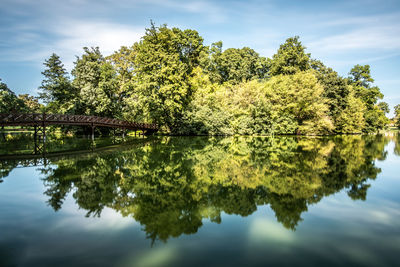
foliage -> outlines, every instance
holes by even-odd
[[[115,108],[112,108],[112,110],[118,111],[117,118],[118,116],[130,118],[129,117],[132,113],[127,104],[129,97],[135,89],[134,68],[134,61],[136,53],[134,49],[123,46],[116,52],[106,58],[106,62],[111,65],[115,72],[112,76],[117,88],[115,90],[113,95]]]
[[[71,82],[58,56],[54,54],[45,62],[44,78],[41,88],[41,97],[46,103],[46,109],[52,112],[71,113],[121,118],[132,121],[157,123],[163,131],[171,134],[212,135],[260,135],[283,134],[319,135],[335,133],[349,133],[376,132],[386,127],[389,122],[385,115],[389,110],[386,103],[377,101],[383,97],[378,87],[374,86],[369,65],[356,65],[350,70],[348,78],[343,78],[336,72],[319,61],[311,58],[297,36],[289,38],[280,47],[271,59],[266,59],[249,47],[222,49],[222,41],[207,46],[203,46],[203,39],[196,30],[187,29],[169,28],[165,25],[157,27],[152,23],[141,40],[128,47],[124,46],[109,56],[103,57],[99,48],[84,48],[84,52],[75,62]]]
[[[42,74],[44,78],[40,87],[39,88],[40,92],[38,97],[43,100],[47,104],[46,108],[47,112],[60,113],[69,113],[73,108],[73,103],[77,93],[75,88],[71,84],[66,70],[58,55],[54,53],[42,64],[46,67]]]
[[[24,101],[18,98],[13,91],[11,91],[5,83],[1,82],[1,78],[0,81],[0,113],[15,113],[23,111],[27,110],[26,109],[26,105],[25,107]]]
[[[395,125],[400,128],[400,104],[399,104],[394,107],[394,111],[395,115],[394,120]]]
[[[269,62],[270,66],[270,76],[281,75],[286,75],[295,74],[296,72],[309,70],[310,66],[310,54],[305,53],[305,47],[300,43],[298,35],[287,39],[284,44],[281,45],[276,54],[274,54],[272,58]]]
[[[39,103],[39,101],[37,97],[32,96],[28,94],[21,94],[17,96],[19,97],[18,98],[23,101],[24,105],[26,108],[26,112],[41,113],[44,109],[44,105]]]
[[[364,131],[369,132],[373,132],[383,128],[390,122],[385,115],[385,113],[382,109],[378,107],[377,103],[378,99],[382,99],[383,95],[380,90],[377,86],[371,86],[374,80],[371,76],[370,71],[370,66],[368,65],[360,66],[362,65],[355,65],[348,74],[350,75],[348,79],[355,93],[355,97],[360,98],[364,103],[366,108],[364,113],[365,125]]]
[[[312,72],[294,74],[292,75],[281,75],[273,77],[267,81],[255,81],[227,86],[213,85],[209,80],[207,75],[197,74],[201,76],[195,83],[198,90],[194,96],[190,111],[187,117],[187,123],[190,129],[188,133],[198,132],[205,134],[245,134],[249,135],[258,134],[262,135],[275,133],[284,134],[323,134],[328,133],[334,128],[327,114],[328,108],[322,95],[323,89]]]
[[[323,88],[311,70],[306,72],[299,72],[293,75],[279,75],[271,78],[266,84],[268,97],[272,103],[277,112],[278,117],[292,118],[288,129],[295,129],[294,133],[290,131],[286,133],[307,134],[325,134],[333,131],[333,125],[331,120],[328,115],[328,108],[326,99],[323,96]],[[281,118],[276,118],[275,127],[279,133],[288,131],[286,129],[280,129],[279,120]]]
[[[212,80],[219,83],[229,82],[235,84],[252,80],[253,79],[262,79],[267,77],[268,70],[266,58],[260,57],[259,54],[249,47],[244,47],[240,49],[230,48],[222,52],[222,42],[211,45],[208,60],[204,69],[210,75]]]
[[[181,30],[177,28],[168,29],[165,25],[156,28],[152,23],[151,28],[146,29],[146,33],[140,42],[134,44],[133,48],[135,52],[134,63],[134,72],[136,83],[136,87],[131,94],[127,101],[132,113],[142,114],[142,118],[167,126],[173,132],[179,129],[181,119],[184,114],[193,94],[193,88],[188,81],[192,75],[193,69],[199,65],[199,61],[200,53],[204,50],[202,37],[194,30]]]
[[[336,132],[343,133],[361,133],[365,126],[365,121],[364,114],[366,109],[365,105],[361,100],[357,98],[352,93],[347,96],[346,102],[347,104],[346,108],[342,110],[337,118],[336,123]]]
[[[386,114],[390,112],[389,105],[385,102],[379,102],[381,103],[377,103],[379,104],[377,105],[380,110]]]
[[[345,79],[339,76],[337,72],[327,67],[321,62],[313,59],[311,65],[314,70],[316,70],[315,74],[319,82],[324,88],[323,96],[327,98],[327,103],[329,107],[329,114],[335,123],[341,111],[343,111],[349,104],[347,100],[349,95],[350,91]]]
[[[74,69],[71,71],[74,77],[73,84],[79,91],[79,97],[76,102],[76,108],[77,112],[88,115],[109,116],[113,116],[114,114],[113,106],[118,105],[120,103],[115,103],[113,97],[114,93],[117,89],[115,77],[116,76],[115,71],[110,64],[106,64],[104,59],[98,47],[94,47],[90,48],[84,47],[84,54],[76,60]]]

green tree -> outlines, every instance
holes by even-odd
[[[395,116],[393,120],[394,120],[394,124],[398,127],[400,127],[400,104],[399,104],[395,106],[394,107],[394,112]]]
[[[115,99],[113,100],[118,107],[116,113],[119,114],[124,117],[124,115],[129,114],[131,111],[126,103],[129,98],[129,95],[133,93],[135,89],[136,80],[134,77],[134,72],[135,50],[131,47],[122,46],[119,50],[115,52],[111,55],[106,58],[106,62],[110,64],[115,71],[115,75],[111,75],[113,80],[115,80],[117,88],[114,94]]]
[[[364,116],[366,108],[364,103],[358,98],[354,97],[353,92],[347,96],[346,102],[348,106],[340,112],[336,120],[336,132],[343,133],[360,133],[364,130],[365,126],[365,120]]]
[[[1,82],[1,78],[0,81],[0,113],[8,113],[27,112],[26,107],[23,100],[19,99],[15,94],[13,91],[11,91],[5,83]]]
[[[386,114],[390,112],[389,105],[385,102],[381,102],[379,103],[378,104],[378,108]]]
[[[211,82],[216,83],[221,83],[221,77],[218,69],[219,67],[217,63],[219,57],[221,56],[222,52],[222,48],[223,44],[221,40],[217,42],[213,43],[208,47],[204,47],[206,48],[200,53],[200,67],[201,65],[203,71],[207,74]]]
[[[315,134],[325,134],[333,131],[333,124],[328,114],[329,110],[326,99],[323,95],[324,90],[312,71],[300,72],[293,75],[280,75],[272,77],[265,85],[266,89],[267,97],[271,102],[275,111],[276,117],[274,120],[274,130],[277,133]]]
[[[210,59],[214,62],[210,63],[212,67],[211,69],[217,77],[211,79],[214,79],[220,83],[229,82],[235,84],[248,81],[252,79],[262,79],[266,77],[268,72],[267,61],[264,57],[260,57],[259,54],[249,47],[245,47],[240,49],[232,48],[227,49],[221,53],[222,43],[217,43],[212,45],[210,53],[211,53]]]
[[[350,82],[358,86],[366,88],[370,88],[371,83],[375,82],[373,81],[375,80],[371,77],[370,70],[370,66],[368,65],[361,65],[357,64],[350,70],[349,75]]]
[[[306,48],[300,43],[298,35],[287,39],[284,44],[281,45],[276,54],[273,55],[272,59],[269,60],[270,68],[270,75],[273,76],[282,74],[286,75],[295,73],[301,71],[307,71],[310,67],[310,54],[306,53],[305,50]]]
[[[141,118],[155,122],[168,127],[171,132],[177,131],[181,124],[182,117],[185,112],[193,94],[193,86],[188,82],[193,73],[193,69],[200,64],[200,54],[204,50],[202,37],[194,30],[181,30],[177,28],[170,29],[165,25],[156,28],[153,23],[140,42],[134,44],[135,55],[134,66],[134,70],[136,82],[136,88],[127,101],[130,106],[132,115]]]
[[[28,94],[22,94],[18,95],[18,98],[23,101],[25,106],[27,110],[27,112],[40,113],[44,110],[44,105],[40,104],[37,97],[32,96]]]
[[[394,107],[394,112],[396,117],[400,117],[400,104],[399,104],[395,106]]]
[[[389,122],[384,113],[377,105],[377,101],[383,98],[383,94],[379,91],[381,90],[376,86],[371,86],[374,80],[371,76],[370,69],[369,65],[360,66],[362,65],[355,65],[348,74],[350,75],[348,79],[351,85],[354,92],[355,97],[360,98],[364,103],[366,108],[364,113],[365,123],[365,131],[370,132],[374,132],[385,127]]]
[[[312,68],[316,71],[316,76],[319,82],[324,88],[323,96],[328,99],[327,103],[329,107],[329,113],[330,117],[334,120],[336,126],[336,121],[339,115],[348,105],[347,101],[350,90],[345,79],[339,76],[337,72],[332,69],[327,67],[321,62],[317,60],[312,60],[311,63]]]
[[[72,112],[74,105],[74,101],[77,96],[77,92],[75,88],[71,84],[66,70],[58,55],[54,53],[42,64],[46,67],[42,74],[44,78],[39,89],[40,90],[39,97],[41,99],[47,104],[47,109],[49,112],[60,113],[67,113]]]
[[[94,47],[90,48],[84,47],[84,54],[76,60],[74,69],[71,71],[74,77],[73,84],[79,91],[79,97],[76,102],[77,106],[76,110],[80,113],[88,115],[106,116],[110,117],[119,116],[120,103],[115,100],[119,100],[118,91],[118,83],[116,77],[116,72],[112,65],[106,62],[98,47]]]

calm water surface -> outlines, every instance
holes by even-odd
[[[28,156],[32,151],[32,140],[30,136],[11,135],[0,138],[0,151],[2,155],[17,153],[26,155],[0,157],[0,266],[400,266],[400,136],[346,136],[315,138],[282,137],[268,138],[244,137],[217,138],[201,137],[171,137],[134,139],[119,145],[114,140],[98,139],[94,145],[83,139],[49,140],[46,146],[48,154],[45,160],[37,156]],[[70,152],[54,153],[63,148]],[[115,143],[110,147],[98,147]],[[71,153],[80,149],[85,151]]]

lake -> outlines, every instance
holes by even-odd
[[[34,148],[32,136],[19,134],[3,136],[0,142],[0,232],[0,266],[400,266],[400,137],[395,132],[384,135],[313,137],[282,136],[278,137],[155,137],[119,139],[101,138],[92,143],[87,138],[49,139],[46,143],[46,157],[31,155]]]

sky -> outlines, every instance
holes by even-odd
[[[26,93],[37,95],[42,78],[43,62],[53,53],[58,54],[69,72],[72,68],[76,57],[83,53],[82,47],[99,46],[104,55],[109,55],[123,45],[128,46],[140,40],[152,20],[157,25],[166,24],[170,27],[197,30],[203,38],[206,45],[223,40],[224,50],[231,47],[238,48],[246,46],[252,48],[262,56],[271,57],[287,38],[298,35],[302,43],[313,58],[320,60],[343,76],[347,76],[351,68],[357,64],[370,64],[373,78],[385,96],[383,100],[387,102],[392,110],[394,105],[400,104],[400,0],[273,0],[223,0],[217,1],[203,0],[52,0],[0,0],[0,78],[17,94]]]

